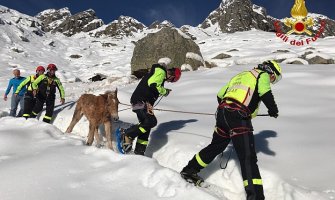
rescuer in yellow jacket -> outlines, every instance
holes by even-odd
[[[134,153],[140,155],[144,155],[148,144],[148,140],[150,133],[151,129],[157,125],[157,120],[152,110],[155,102],[159,96],[167,96],[171,90],[164,87],[165,81],[170,82],[176,82],[180,79],[181,75],[181,71],[179,68],[175,68],[167,69],[167,66],[163,64],[153,64],[149,73],[144,76],[139,83],[132,95],[131,98],[132,109],[137,115],[139,122],[138,124],[132,126],[124,131],[123,136],[124,134],[123,140],[124,138],[123,148],[125,153],[129,153],[132,146],[132,142],[137,136],[137,140],[135,148]]]
[[[55,64],[49,64],[47,68],[47,73],[44,75],[39,76],[32,84],[33,92],[36,98],[36,102],[34,107],[32,111],[32,117],[36,117],[41,110],[42,110],[44,103],[46,104],[46,112],[44,118],[43,116],[43,121],[49,123],[51,122],[53,114],[55,101],[55,97],[56,89],[59,91],[61,100],[61,104],[65,104],[65,94],[64,89],[60,81],[55,75],[57,68]]]
[[[33,94],[32,84],[38,76],[44,74],[45,70],[46,69],[42,66],[38,66],[36,69],[36,74],[32,75],[28,77],[20,84],[15,92],[15,95],[18,95],[21,90],[27,86],[27,89],[25,94],[24,95],[24,107],[23,114],[22,116],[26,118],[26,119],[30,117],[31,115],[32,110],[35,104],[36,100]]]
[[[271,90],[270,83],[274,84],[281,79],[281,68],[277,62],[273,61],[266,61],[250,71],[245,71],[233,77],[225,86],[221,88],[217,95],[219,105],[217,109],[216,124],[211,143],[194,156],[184,168],[181,172],[181,176],[189,182],[200,185],[203,180],[197,173],[208,165],[219,154],[224,151],[231,139],[240,162],[243,181],[248,200],[264,200],[264,195],[262,182],[257,163],[257,156],[255,151],[254,142],[253,129],[251,119],[257,115],[258,107],[261,101],[263,102],[268,109],[269,116],[278,118],[278,109]]]

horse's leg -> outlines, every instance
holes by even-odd
[[[111,123],[109,119],[108,121],[104,122],[104,124],[106,135],[107,140],[108,144],[108,148],[113,149],[111,134]]]
[[[88,138],[86,144],[90,146],[92,145],[94,138],[94,134],[96,126],[96,125],[91,122],[89,122],[89,129]]]
[[[99,132],[98,131],[98,127],[100,126],[96,126],[95,128],[94,135],[96,142],[97,146],[99,146],[101,141],[100,140]]]
[[[83,114],[81,111],[81,109],[78,103],[75,108],[74,114],[73,115],[72,120],[66,131],[66,133],[71,133],[74,127],[81,118],[82,118]]]

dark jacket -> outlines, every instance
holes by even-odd
[[[136,88],[131,97],[131,104],[134,104],[142,102],[149,102],[152,106],[154,103],[160,95],[164,95],[168,92],[167,91],[164,87],[164,83],[167,77],[167,72],[166,68],[158,64],[154,64],[151,69],[149,73],[143,77]]]
[[[65,94],[64,89],[59,79],[55,76],[51,77],[48,73],[44,75],[40,75],[32,84],[33,89],[36,90],[38,87],[38,92],[37,97],[40,98],[55,98],[56,88],[58,89],[60,94],[60,98],[64,99],[65,98]]]

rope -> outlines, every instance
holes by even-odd
[[[120,105],[131,106],[130,104],[126,104],[121,102],[119,102]]]
[[[224,152],[221,153],[221,159],[222,159],[220,163],[220,168],[222,169],[226,169],[228,163],[231,157],[233,151],[233,147],[230,145],[228,145],[232,148],[230,148],[228,157],[224,166],[222,166],[223,161],[224,159],[223,160],[224,154],[223,156]]]
[[[127,104],[126,104],[119,102],[120,106],[121,105],[129,106],[129,108],[127,108],[117,111],[120,112],[131,109],[131,105]]]
[[[158,105],[164,96],[161,96],[159,100],[154,106],[155,107]]]
[[[191,114],[206,115],[214,115],[216,114],[206,113],[194,112],[180,111],[176,110],[162,109],[155,108],[154,110],[161,111],[171,112],[180,113]]]
[[[269,116],[269,114],[259,114],[256,116]]]
[[[179,113],[190,114],[205,115],[209,116],[213,116],[216,114],[208,113],[195,112],[181,111],[177,110],[163,109],[155,108],[152,110],[163,111],[170,112]],[[120,110],[118,111],[120,112],[122,111],[131,109],[131,105],[122,103],[121,102],[118,104],[123,105],[130,106],[130,108],[128,108]],[[270,116],[267,114],[259,114],[256,116]],[[163,97],[163,95],[158,102],[157,102],[155,106],[157,106],[159,102],[160,102]]]
[[[131,106],[130,108],[127,108],[117,111],[120,112],[131,109]]]
[[[120,112],[131,109],[133,107],[131,105],[127,104],[126,104],[119,102],[120,105],[125,105],[130,107],[128,108],[127,108],[117,111]],[[161,97],[154,107],[158,105],[164,96],[161,96]]]

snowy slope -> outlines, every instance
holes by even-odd
[[[142,38],[146,32],[123,40],[107,38],[90,38],[83,34],[68,38],[60,34],[52,35],[47,33],[43,36],[32,34],[23,35],[31,42],[23,42],[19,37],[22,32],[18,29],[10,15],[2,14],[1,19],[5,21],[12,21],[12,25],[0,25],[0,78],[0,93],[3,94],[14,67],[21,69],[24,76],[32,75],[36,66],[55,62],[60,70],[56,73],[61,79],[65,88],[67,104],[59,106],[57,100],[53,125],[49,125],[33,119],[27,121],[3,116],[9,113],[9,102],[0,101],[0,199],[8,200],[35,199],[145,199],[222,199],[237,200],[245,198],[238,162],[234,153],[225,170],[219,169],[220,157],[200,174],[209,182],[217,186],[215,191],[204,191],[187,184],[177,174],[193,155],[210,142],[215,120],[213,116],[192,115],[155,111],[160,124],[153,130],[146,157],[134,156],[122,156],[104,148],[88,147],[83,145],[88,131],[88,121],[83,118],[77,125],[71,135],[64,134],[73,114],[75,102],[82,93],[87,92],[97,94],[118,87],[119,100],[123,103],[128,103],[131,95],[138,82],[130,76],[130,62],[134,46],[131,42]],[[280,115],[278,119],[259,117],[254,120],[255,135],[259,164],[264,183],[266,199],[300,200],[335,199],[334,173],[335,161],[331,153],[335,150],[332,124],[335,110],[333,104],[335,96],[332,92],[335,85],[335,65],[293,65],[283,64],[283,80],[272,87],[280,110]],[[296,47],[283,42],[272,33],[254,31],[225,34],[189,27],[190,33],[195,36],[205,60],[216,63],[219,67],[183,73],[181,80],[175,84],[165,84],[174,91],[166,98],[163,98],[157,108],[208,113],[214,113],[216,108],[216,93],[233,75],[243,70],[251,69],[257,63],[266,59],[294,59],[308,51],[329,58],[335,59],[334,37],[320,39],[308,46]],[[119,113],[121,122],[115,124],[114,128],[123,122],[136,123],[136,116],[128,110]],[[93,83],[87,82],[96,73],[106,74],[109,79]],[[227,59],[211,59],[222,52],[233,56]],[[102,47],[102,43],[113,43],[117,46]],[[22,25],[25,33],[29,33],[29,27]],[[13,47],[24,51],[20,53],[12,51]],[[79,59],[70,58],[71,55],[82,55]],[[263,106],[260,113],[267,113]],[[276,50],[288,50],[284,54]],[[228,151],[223,154],[228,157]]]
[[[1,172],[0,191],[1,199],[84,199],[143,199],[147,197],[157,198],[182,199],[188,198],[189,194],[196,195],[195,199],[214,199],[209,195],[197,189],[186,184],[177,173],[172,170],[159,166],[155,160],[146,157],[130,156],[123,156],[107,150],[83,146],[82,139],[78,137],[74,137],[64,136],[62,132],[55,127],[35,120],[14,119],[10,119],[1,118],[1,151],[0,160]],[[8,128],[19,122],[22,126],[8,130]]]
[[[17,193],[15,187],[23,190],[28,199],[55,199],[64,198],[91,199],[95,193],[89,193],[86,189],[99,190],[98,199],[108,199],[103,195],[116,195],[116,199],[143,199],[145,196],[150,199],[168,198],[173,199],[189,198],[210,199],[206,194],[183,182],[177,173],[194,154],[210,142],[214,120],[211,116],[190,115],[155,111],[160,123],[153,131],[147,155],[154,159],[138,156],[125,156],[116,154],[110,150],[83,146],[88,126],[86,120],[81,121],[82,127],[77,125],[72,136],[63,133],[69,123],[74,107],[63,109],[57,116],[55,126],[42,123],[33,119],[28,121],[7,117],[0,119],[1,155],[1,176],[5,178],[0,181],[2,194],[6,194],[4,199],[21,199],[21,193]],[[327,95],[328,91],[335,85],[334,76],[334,66],[318,66],[302,73],[307,67],[294,66],[284,66],[285,78],[273,88],[280,110],[280,117],[276,119],[260,117],[254,119],[255,135],[260,168],[264,182],[266,199],[325,199],[332,196],[334,187],[332,173],[335,161],[332,155],[324,153],[334,151],[331,126],[327,125],[333,121],[334,108],[317,106],[313,102],[319,102],[323,105],[329,105],[334,99],[335,95]],[[250,67],[244,66],[236,66],[232,68],[224,68],[184,73],[179,83],[166,85],[174,90],[169,97],[162,100],[157,107],[168,109],[209,113],[214,113],[216,105],[215,95],[222,83],[227,81],[231,75]],[[200,174],[209,182],[221,188],[220,192],[214,192],[222,199],[243,199],[244,193],[239,168],[235,153],[224,171],[219,169],[220,157]],[[119,88],[120,101],[125,102],[136,85]],[[134,114],[128,111],[120,112],[120,120],[127,122],[137,122]],[[307,85],[307,78],[317,78],[321,76],[324,78]],[[318,95],[309,94],[309,91],[317,91]],[[295,92],[296,98],[291,97]],[[325,94],[326,98],[319,98]],[[263,106],[261,112],[265,112]],[[318,131],[322,126],[322,132]]]

